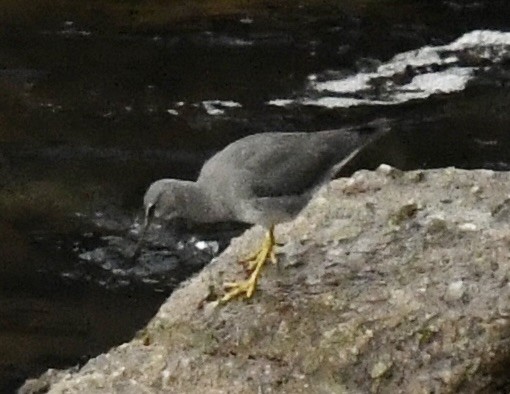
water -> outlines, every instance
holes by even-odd
[[[161,177],[195,178],[204,160],[231,141],[254,132],[277,130],[314,130],[364,124],[383,117],[392,120],[393,132],[348,169],[373,168],[383,161],[403,169],[451,166],[509,170],[509,39],[505,30],[510,8],[505,2],[415,2],[393,8],[373,6],[372,11],[329,9],[315,12],[295,11],[272,17],[237,15],[226,18],[211,18],[207,23],[139,29],[102,30],[80,14],[48,18],[44,23],[27,20],[5,25],[0,31],[0,258],[0,355],[0,389],[9,393],[24,379],[51,367],[71,366],[130,338],[146,323],[177,284],[205,264],[243,229],[229,225],[206,227],[154,228],[137,265],[130,265],[127,256],[137,240],[142,194],[150,182]]]

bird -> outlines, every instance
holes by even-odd
[[[357,128],[328,130],[313,132],[265,132],[250,135],[232,142],[205,162],[196,181],[176,179],[158,179],[149,186],[143,198],[145,219],[134,256],[138,254],[145,234],[153,219],[170,220],[177,218],[187,219],[196,222],[207,223],[231,221],[263,226],[266,230],[266,235],[259,250],[246,262],[249,275],[246,280],[224,283],[224,294],[219,301],[224,303],[238,297],[251,298],[255,292],[262,268],[267,261],[277,262],[274,229],[277,224],[293,220],[307,204],[318,188],[336,176],[363,148],[389,130],[386,120],[370,126],[372,133],[362,132]]]

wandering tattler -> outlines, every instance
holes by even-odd
[[[263,225],[267,230],[267,234],[259,251],[247,263],[251,273],[247,280],[224,284],[227,293],[221,298],[223,302],[242,295],[249,299],[254,292],[262,268],[267,260],[276,263],[274,228],[276,224],[291,220],[302,210],[319,186],[331,179],[367,144],[387,130],[387,124],[376,124],[376,132],[364,133],[354,130],[332,130],[316,132],[275,132],[255,134],[235,141],[216,154],[205,163],[196,182],[174,179],[161,179],[151,184],[144,196],[145,222],[137,249],[137,255],[145,233],[153,218],[165,219],[182,218],[204,223],[232,221]]]

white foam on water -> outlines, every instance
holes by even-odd
[[[322,80],[314,73],[307,78],[310,98],[291,100],[283,98],[269,101],[269,105],[285,106],[293,104],[320,106],[328,108],[349,107],[361,105],[393,105],[416,99],[424,99],[436,94],[447,94],[463,90],[474,76],[477,67],[462,65],[462,60],[466,53],[475,59],[485,59],[494,65],[510,55],[510,32],[483,30],[476,30],[465,34],[449,44],[438,46],[425,46],[418,49],[400,53],[381,65],[373,72],[363,72],[340,79]],[[398,80],[404,80],[411,77],[411,82],[400,84]],[[487,62],[482,62],[486,68]]]
[[[208,114],[213,116],[222,115],[226,113],[225,109],[232,108],[240,108],[243,106],[239,103],[231,100],[221,101],[223,100],[206,100],[201,103],[204,108]]]
[[[276,100],[271,100],[266,103],[269,105],[281,107],[287,106],[295,102],[295,100],[289,99],[274,99]]]
[[[454,67],[444,71],[417,75],[413,79],[409,84],[405,85],[400,88],[403,91],[407,91],[412,93],[416,92],[423,98],[427,97],[432,94],[443,93],[449,93],[462,90],[473,75],[475,69],[470,67],[462,68],[458,67]]]
[[[313,88],[318,91],[340,92],[343,93],[353,93],[370,88],[368,84],[378,73],[361,73],[344,79],[327,81],[315,83],[313,84]]]
[[[300,102],[302,105],[319,106],[327,108],[345,108],[367,104],[372,104],[385,105],[389,103],[380,100],[378,101],[364,99],[360,99],[344,97],[325,96],[317,99],[306,99]]]
[[[412,100],[423,99],[435,94],[446,94],[462,90],[471,78],[475,68],[465,68],[455,67],[444,71],[418,75],[414,77],[410,83],[400,86],[388,100],[383,100],[363,99],[344,97],[327,96],[316,99],[306,99],[301,102],[304,105],[319,106],[327,108],[345,108],[362,105],[390,105],[402,103]]]

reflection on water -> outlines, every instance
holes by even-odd
[[[204,265],[241,228],[182,228],[173,234],[167,228],[153,229],[137,266],[126,265],[128,252],[135,242],[142,193],[153,180],[163,177],[195,178],[204,160],[229,142],[250,133],[275,130],[315,130],[367,123],[378,118],[393,119],[394,130],[348,169],[373,168],[383,161],[401,168],[451,166],[508,169],[510,103],[508,89],[508,44],[475,42],[476,51],[451,48],[478,29],[503,29],[510,6],[504,2],[477,2],[475,9],[451,1],[432,6],[416,1],[388,12],[386,7],[360,12],[355,5],[349,12],[338,9],[268,18],[247,15],[214,19],[203,24],[132,31],[104,31],[78,18],[49,19],[43,26],[9,25],[0,29],[0,277],[0,354],[0,389],[9,391],[24,378],[48,368],[72,365],[130,338],[152,315],[176,284]],[[333,103],[328,97],[358,104],[350,108],[304,104]],[[438,58],[408,67],[411,57],[423,60],[424,50]],[[395,100],[396,91],[421,100]],[[396,63],[402,66],[399,72],[387,74]],[[439,94],[428,97],[426,87]],[[478,6],[489,12],[480,14]]]

